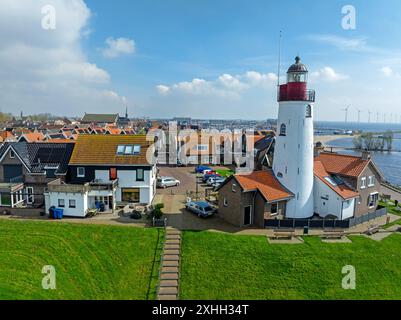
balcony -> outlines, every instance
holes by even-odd
[[[91,182],[88,182],[84,184],[69,184],[65,183],[59,179],[57,179],[47,184],[47,192],[68,193],[84,193],[93,191],[97,192],[104,191],[108,191],[110,192],[116,189],[118,185],[118,179],[110,181],[103,181],[95,180]]]

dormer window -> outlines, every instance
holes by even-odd
[[[117,148],[117,155],[138,155],[140,154],[141,146],[139,145],[119,145]]]
[[[286,126],[285,124],[281,124],[280,129],[280,136],[286,136]]]
[[[14,151],[10,149],[10,153],[9,154],[10,158],[15,158],[15,152]]]

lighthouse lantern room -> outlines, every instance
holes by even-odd
[[[300,58],[296,56],[295,63],[287,70],[287,83],[279,86],[278,95],[279,109],[276,141],[273,164],[273,170],[276,176],[285,187],[294,194],[293,198],[287,202],[286,215],[287,218],[308,218],[312,216],[314,212],[313,191],[314,176],[313,171],[313,141],[314,137],[313,120],[313,104],[315,100],[315,91],[307,89],[307,85],[308,71],[305,65],[300,62]]]

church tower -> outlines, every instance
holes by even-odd
[[[291,65],[287,72],[287,83],[279,86],[278,93],[279,110],[277,128],[277,134],[274,154],[273,167],[273,171],[280,182],[290,191],[294,194],[293,198],[287,202],[286,215],[287,218],[308,218],[312,216],[314,212],[313,191],[314,176],[313,171],[313,147],[314,137],[313,114],[313,104],[315,100],[315,91],[307,89],[307,82],[308,72],[306,66],[301,63],[299,57],[295,57],[295,64]]]

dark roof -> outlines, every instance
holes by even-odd
[[[43,143],[37,142],[33,143],[21,142],[5,143],[0,149],[0,158],[5,153],[9,146],[11,146],[21,159],[29,170],[33,173],[44,173],[46,167],[57,168],[55,174],[65,174],[67,171],[68,163],[74,147],[74,143]]]
[[[301,63],[300,62],[300,58],[297,56],[295,59],[296,62],[292,65],[289,68],[287,72],[287,73],[298,72],[308,72],[308,71],[305,65]]]
[[[86,123],[113,123],[117,121],[119,116],[118,114],[86,114],[86,112],[84,116],[81,121],[81,122]]]

